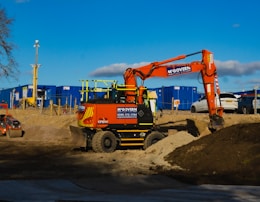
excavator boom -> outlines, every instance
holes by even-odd
[[[204,90],[208,105],[210,121],[209,127],[213,130],[217,129],[222,128],[224,123],[223,117],[223,107],[217,107],[216,102],[216,94],[220,95],[220,92],[217,75],[216,67],[213,59],[213,55],[210,51],[206,50],[201,51],[185,55],[181,55],[170,59],[164,60],[160,62],[153,62],[147,65],[136,68],[130,68],[126,69],[124,76],[125,83],[126,87],[132,88],[134,87],[138,88],[137,81],[137,76],[143,81],[149,78],[154,77],[167,77],[178,76],[189,73],[200,72],[203,82]],[[202,58],[201,61],[194,61],[190,63],[172,64],[173,62],[184,59],[190,56],[196,55],[197,54],[202,54]],[[136,93],[132,91],[126,91],[126,98],[127,102],[136,102]],[[141,90],[138,94],[139,97],[142,97],[142,93]]]

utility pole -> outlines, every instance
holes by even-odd
[[[255,86],[254,89],[254,114],[257,114],[257,90],[258,86]]]
[[[37,104],[37,93],[38,77],[38,69],[40,66],[40,64],[38,64],[38,48],[40,47],[39,42],[39,40],[35,40],[35,42],[34,46],[36,51],[35,58],[35,64],[30,65],[33,67],[33,95],[32,93],[33,103],[32,103],[35,107]]]

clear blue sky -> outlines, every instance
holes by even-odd
[[[209,50],[214,53],[214,57],[218,70],[220,87],[222,91],[232,91],[251,90],[260,83],[260,0],[254,0],[241,1],[235,0],[187,0],[183,1],[171,0],[0,0],[1,7],[5,9],[8,17],[16,19],[11,27],[11,41],[17,45],[14,55],[19,65],[20,74],[17,81],[0,78],[0,88],[7,88],[32,83],[32,68],[30,64],[35,64],[35,50],[33,46],[36,39],[40,41],[39,56],[40,69],[38,83],[42,85],[81,85],[80,79],[109,79],[118,80],[119,83],[123,83],[122,75],[125,67],[136,67],[147,62],[159,61],[205,49]],[[197,86],[200,92],[203,88],[197,72],[186,76],[172,77],[167,79],[157,78],[151,78],[145,81],[146,87],[177,86]],[[179,63],[200,60],[200,56],[190,57]]]

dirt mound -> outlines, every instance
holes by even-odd
[[[70,139],[70,135],[68,129],[64,128],[56,128],[52,126],[46,127],[47,126],[42,126],[36,125],[26,129],[24,136],[24,141],[35,141],[52,142],[56,142],[69,141]]]
[[[145,159],[149,158],[151,163],[153,163],[155,165],[159,165],[166,166],[170,165],[163,158],[177,148],[187,144],[197,139],[198,138],[191,135],[191,134],[185,131],[182,131],[168,136],[155,144],[151,145],[150,147],[145,150],[144,155],[141,159]]]
[[[75,122],[75,115],[71,115],[53,116],[47,115],[38,111],[34,110],[28,111],[16,110],[11,112],[14,114],[17,119],[22,123],[23,131],[24,129],[24,134],[23,141],[33,141],[60,143],[59,142],[69,143],[71,142],[70,138],[69,125]]]
[[[171,171],[161,171],[165,174],[170,175],[181,180],[199,184],[204,183],[231,184],[243,184],[260,185],[260,134],[259,136],[260,127],[260,123],[249,123],[247,124],[241,124],[235,125],[225,128],[210,135],[201,138],[177,149],[165,156],[165,160],[169,162],[172,165],[179,165],[182,169]]]

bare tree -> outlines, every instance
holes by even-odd
[[[17,70],[17,64],[12,54],[13,48],[14,50],[14,45],[10,42],[8,42],[8,38],[10,37],[10,31],[9,27],[13,22],[14,21],[13,19],[9,19],[6,14],[5,9],[1,8],[1,5],[0,8],[0,78],[3,77],[11,77],[16,78],[15,72],[16,74]]]

